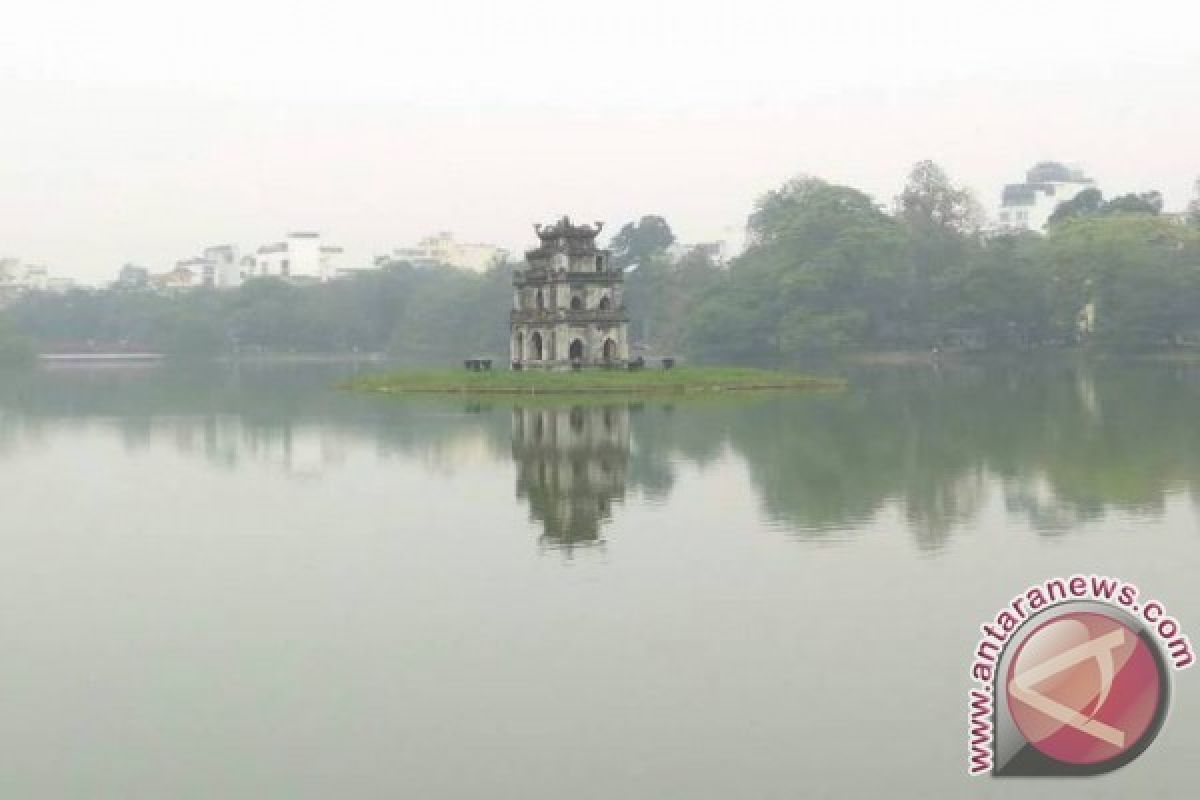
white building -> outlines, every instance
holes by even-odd
[[[376,263],[399,262],[406,262],[418,267],[448,266],[469,269],[479,272],[483,272],[507,259],[508,251],[491,244],[458,242],[452,232],[445,231],[423,238],[416,246],[394,249],[390,255],[376,259]]]
[[[0,258],[0,286],[9,287],[16,287],[23,272],[21,266],[19,259],[13,258]]]
[[[213,282],[205,284],[219,288],[234,288],[240,285],[242,281],[240,262],[237,245],[229,244],[206,247],[203,252],[203,259],[211,265]]]
[[[1,258],[0,263],[0,293],[10,299],[22,293],[32,291],[66,291],[74,287],[74,282],[65,278],[52,278],[46,266],[26,264],[17,258]]]
[[[324,282],[335,278],[343,267],[344,251],[342,247],[321,244],[320,234],[316,232],[296,232],[288,234],[284,241],[270,244],[259,247],[247,273],[244,268],[243,277],[276,277],[300,280],[313,280]]]
[[[1021,230],[1042,232],[1059,204],[1072,200],[1083,190],[1096,187],[1093,180],[1085,176],[1081,170],[1069,167],[1057,162],[1040,162],[1028,171],[1025,183],[1005,185],[1002,195],[1001,206],[997,216],[999,229],[1007,231]]]
[[[242,278],[237,245],[219,245],[205,248],[202,255],[176,261],[173,269],[165,273],[149,275],[149,269],[124,267],[117,283],[126,288],[137,288],[139,284],[160,289],[223,288],[234,288],[240,285]],[[143,281],[136,269],[143,269],[147,274],[147,279]]]
[[[167,274],[177,276],[178,288],[216,287],[216,266],[215,262],[205,257],[196,257],[177,261],[174,272]],[[190,276],[187,280],[183,279],[185,275]]]

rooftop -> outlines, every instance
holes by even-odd
[[[595,221],[594,226],[582,225],[574,225],[568,216],[564,215],[559,221],[550,225],[535,224],[534,228],[537,234],[543,241],[561,238],[579,238],[594,239],[602,230],[604,223],[600,221]]]
[[[1044,161],[1034,165],[1027,173],[1025,181],[1029,184],[1060,183],[1092,183],[1091,179],[1087,178],[1081,169],[1070,167],[1062,163],[1054,161]]]

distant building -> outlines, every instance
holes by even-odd
[[[1002,195],[1001,206],[997,217],[1000,230],[1018,231],[1022,230],[1038,232],[1044,231],[1049,219],[1059,204],[1072,200],[1083,190],[1095,187],[1094,181],[1084,175],[1080,169],[1068,167],[1060,163],[1047,161],[1037,164],[1027,172],[1025,183],[1005,185]]]
[[[224,289],[238,288],[247,279],[258,277],[274,277],[292,279],[298,282],[330,281],[342,268],[340,262],[344,252],[341,247],[322,244],[320,234],[315,232],[296,232],[290,234],[282,241],[263,245],[250,254],[242,255],[237,244],[223,244],[206,247],[200,256],[176,262],[176,270],[151,280],[155,288],[191,288],[204,287]],[[190,275],[190,284],[185,280]]]
[[[376,263],[382,266],[392,263],[408,263],[416,267],[430,267],[443,266],[463,268],[481,272],[505,261],[508,255],[508,251],[491,244],[458,242],[452,232],[444,231],[424,238],[414,246],[394,249],[389,255],[377,258]]]
[[[185,271],[191,275],[191,282],[190,286],[179,288],[198,288],[202,287],[211,288],[216,288],[216,263],[205,257],[194,257],[176,262],[176,269],[173,273],[181,276]]]
[[[341,247],[321,244],[320,234],[316,232],[295,232],[288,235],[284,241],[265,245],[258,248],[248,273],[243,272],[243,277],[275,277],[298,280],[313,280],[323,282],[333,279],[342,267],[344,251]]]
[[[18,285],[17,280],[20,268],[19,260],[12,258],[2,258],[0,262],[0,308],[15,300],[21,291]]]
[[[574,366],[618,366],[628,362],[628,317],[624,310],[623,287],[624,272],[612,264],[611,251],[598,249],[594,241],[603,226],[573,225],[566,216],[552,226],[534,226],[541,244],[526,253],[526,267],[513,272],[514,306],[510,316],[511,360],[514,368],[570,368]]]
[[[148,268],[130,264],[124,265],[113,288],[132,289],[150,288],[175,290],[199,288],[235,288],[242,283],[243,260],[239,259],[237,246],[227,244],[204,248],[202,255],[176,261],[174,268],[166,273],[152,274]]]
[[[130,290],[138,290],[148,288],[150,284],[150,268],[131,264],[127,264],[122,267],[114,284],[114,288]]]
[[[212,283],[206,284],[220,288],[234,288],[242,284],[241,263],[236,245],[227,244],[205,247],[202,258],[211,265],[213,277]]]
[[[150,276],[149,283],[151,288],[161,291],[178,291],[198,288],[204,285],[203,268],[203,259],[196,258],[177,262],[175,268],[168,272]]]
[[[0,258],[0,284],[7,283],[15,283],[20,269],[20,263],[19,259],[13,258]]]
[[[33,291],[46,291],[50,289],[51,280],[48,268],[40,265],[26,265],[24,271],[22,282],[25,289]]]
[[[19,258],[0,258],[0,302],[10,302],[22,294],[33,291],[66,291],[75,286],[74,282],[64,278],[52,278],[46,266],[25,264]]]

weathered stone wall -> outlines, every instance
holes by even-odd
[[[611,269],[611,252],[595,247],[594,239],[601,227],[573,226],[564,218],[553,226],[538,229],[541,246],[527,253],[527,268],[514,274],[514,310],[511,324],[510,355],[513,362],[529,368],[569,368],[573,362],[589,366],[623,364],[628,358],[628,327],[623,308],[622,272]],[[535,336],[541,339],[540,357]],[[577,343],[573,358],[572,343]]]

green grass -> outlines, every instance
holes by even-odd
[[[734,367],[681,367],[670,370],[648,367],[638,371],[591,369],[576,371],[509,370],[500,369],[489,372],[469,372],[465,370],[413,370],[359,377],[345,384],[344,388],[385,393],[422,392],[435,393],[496,394],[606,393],[693,392],[736,390],[797,389],[835,389],[844,387],[844,381],[762,369]]]

